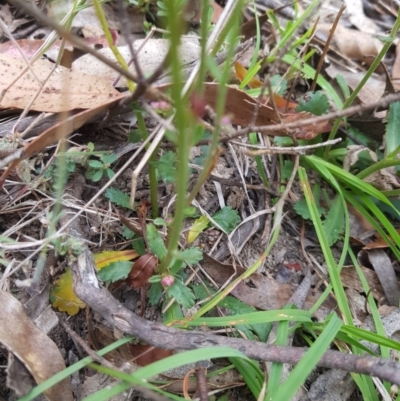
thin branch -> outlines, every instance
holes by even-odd
[[[74,278],[74,289],[78,297],[110,323],[125,333],[136,336],[154,346],[166,349],[179,349],[188,350],[214,346],[228,346],[241,352],[248,357],[261,361],[269,361],[283,363],[288,363],[294,365],[299,362],[308,350],[308,348],[276,346],[259,342],[221,336],[198,331],[184,331],[155,322],[148,321],[136,315],[121,305],[106,289],[99,286],[96,276],[93,257],[90,251],[86,247],[80,256],[70,263]],[[366,356],[361,356],[328,350],[316,365],[320,367],[336,369],[379,377],[383,380],[387,380],[400,386],[400,364],[392,360]]]

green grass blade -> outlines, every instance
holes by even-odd
[[[230,358],[230,361],[234,364],[236,368],[242,376],[247,385],[251,391],[255,398],[258,398],[262,388],[263,380],[264,382],[264,377],[263,373],[258,366],[257,363],[251,360],[244,360],[240,358]]]
[[[324,231],[317,207],[314,201],[309,182],[304,168],[300,167],[298,171],[300,181],[307,203],[314,226],[323,252],[328,269],[329,275],[334,292],[337,298],[337,302],[340,310],[343,314],[347,324],[352,324],[352,317],[351,313],[340,277],[338,268],[335,261],[327,238]]]
[[[192,320],[187,318],[184,322],[182,326],[201,326],[216,327],[231,326],[264,323],[286,320],[293,321],[311,322],[311,316],[308,311],[300,310],[285,310],[267,311],[261,311],[236,315],[232,316],[214,317],[196,318]],[[180,326],[178,320],[173,326]]]
[[[282,376],[283,367],[282,363],[273,362],[271,368],[268,381],[267,394],[267,398],[274,399],[274,396],[278,389],[279,389]],[[283,321],[278,323],[278,326],[276,340],[276,345],[287,345],[287,341],[289,332],[289,321]]]
[[[83,368],[89,364],[93,362],[93,358],[87,357],[72,365],[60,372],[50,378],[34,388],[27,394],[19,399],[19,401],[30,401],[34,399],[45,391],[53,386],[57,383]],[[133,340],[133,337],[126,337],[110,345],[95,353],[100,356],[103,356],[115,349]]]
[[[336,314],[332,314],[330,320],[325,329],[295,367],[285,382],[281,385],[276,393],[274,398],[267,396],[267,401],[290,401],[300,387],[305,381],[308,376],[326,351],[336,336],[342,326],[343,322],[338,318]]]

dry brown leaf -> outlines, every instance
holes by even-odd
[[[0,309],[0,342],[6,347],[9,352],[13,354],[21,360],[30,372],[38,384],[48,379],[57,373],[65,369],[65,364],[60,352],[55,343],[34,325],[30,318],[27,316],[21,303],[10,294],[0,290],[0,303],[2,306]],[[53,386],[45,392],[46,397],[52,401],[73,401],[73,397],[68,378]]]
[[[80,72],[74,72],[60,66],[53,73],[45,85],[41,93],[30,108],[31,110],[54,113],[76,109],[91,109],[99,107],[121,97],[121,94],[110,85],[109,80],[91,76]],[[27,71],[12,87],[8,89],[0,101],[0,109],[13,108],[25,109],[39,90],[39,84],[30,71]],[[26,63],[20,59],[13,58],[0,53],[0,93],[3,93],[8,87],[19,75],[26,67]],[[31,67],[41,82],[44,82],[55,65],[46,60],[39,60]]]
[[[373,61],[383,46],[383,43],[377,38],[370,34],[346,28],[339,24],[336,29],[333,37],[333,41],[336,45],[343,56],[365,63],[369,66]],[[328,36],[332,25],[330,24],[319,24],[318,29]]]
[[[354,266],[344,266],[340,273],[340,277],[344,287],[354,289],[361,293],[365,291],[360,280],[357,272]],[[363,266],[360,266],[371,290],[371,293],[376,300],[380,300],[384,295],[384,291],[374,270],[367,268]]]
[[[369,243],[364,246],[364,249],[368,250],[372,249],[389,248],[389,246],[385,239],[383,239],[379,233],[377,233],[374,235],[378,238],[374,241]],[[395,230],[400,234],[400,229]]]
[[[294,293],[298,286],[279,283],[275,280],[254,272],[249,279],[249,285],[243,282],[239,284],[232,290],[231,294],[247,304],[262,310],[272,310],[281,309],[288,301]],[[207,273],[214,280],[220,285],[224,285],[229,279],[235,279],[245,272],[245,269],[236,264],[236,274],[233,266],[221,263],[207,255],[203,254],[202,266]],[[304,309],[308,310],[319,299],[320,293],[313,288],[307,295],[304,305]],[[319,318],[324,318],[332,309],[336,307],[335,302],[331,299],[327,299],[317,313]]]
[[[358,94],[357,98],[361,103],[365,104],[375,102],[380,100],[383,95],[385,91],[385,79],[382,77],[375,74],[369,78]],[[358,72],[356,73],[345,70],[341,68],[332,63],[326,70],[327,74],[333,79],[339,74],[343,76],[347,84],[351,90],[354,90],[365,76],[365,72]]]
[[[136,260],[128,277],[126,280],[127,284],[134,288],[138,288],[143,286],[147,283],[149,278],[153,275],[155,268],[157,265],[157,259],[154,255],[150,254],[144,254]]]
[[[400,291],[393,266],[390,259],[384,250],[380,249],[374,249],[372,250],[364,250],[359,253],[358,256],[359,263],[364,266],[368,264],[372,265],[375,271],[384,291],[386,299],[387,299],[390,305],[399,307]]]
[[[166,350],[161,348],[157,348],[147,344],[137,344],[133,345],[128,343],[130,353],[132,357],[129,359],[135,358],[134,362],[140,366],[146,366],[154,362],[161,360],[174,354],[174,350]]]
[[[225,114],[229,115],[233,124],[236,124],[245,127],[249,125],[252,120],[257,100],[248,95],[244,92],[234,87],[227,87],[227,93],[225,109]],[[275,111],[270,107],[265,105],[261,105],[255,122],[256,125],[270,125],[279,122],[279,117]],[[218,97],[219,85],[214,83],[205,83],[204,88],[204,96],[207,104],[215,109]]]

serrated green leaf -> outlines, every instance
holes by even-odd
[[[167,254],[167,249],[162,238],[161,237],[156,228],[153,224],[148,224],[146,228],[146,235],[149,245],[151,252],[155,254],[160,260],[161,261],[163,261]]]
[[[133,209],[130,205],[130,196],[127,194],[116,188],[111,188],[106,189],[105,195],[112,203],[118,206],[121,206],[129,209]]]
[[[223,208],[218,212],[212,216],[214,221],[228,234],[239,224],[241,220],[237,211],[231,208],[233,207],[229,206],[228,206]]]
[[[157,305],[161,298],[163,292],[163,288],[160,281],[152,284],[148,292],[149,302],[152,306],[153,306]]]
[[[327,238],[330,246],[334,244],[339,239],[342,232],[343,232],[345,223],[344,218],[345,218],[344,213],[344,208],[342,200],[339,196],[336,196],[334,201],[329,210],[323,223],[322,224]]]
[[[112,263],[98,271],[98,275],[101,280],[105,282],[109,281],[113,282],[126,279],[131,271],[134,263],[130,261],[118,261]]]
[[[89,160],[88,164],[89,166],[94,168],[97,169],[101,169],[105,166],[104,165],[101,161],[97,160]]]
[[[176,302],[186,308],[190,308],[193,306],[195,302],[195,298],[193,292],[181,282],[179,280],[175,280],[174,284],[168,289],[168,295],[171,297],[175,298]]]
[[[320,91],[316,91],[315,93],[307,93],[308,100],[300,100],[300,102],[296,109],[297,112],[306,111],[318,116],[324,114],[328,111],[329,107],[329,102],[327,96]]]
[[[203,259],[203,254],[200,249],[201,248],[196,247],[190,248],[189,248],[179,252],[177,257],[181,260],[183,260],[187,263],[191,265],[198,263],[199,261]]]
[[[157,168],[157,173],[161,180],[165,183],[170,183],[175,182],[176,176],[176,153],[169,151],[160,157],[158,161],[151,163]]]
[[[396,151],[400,144],[399,128],[400,126],[400,102],[395,102],[390,104],[387,123],[386,130],[386,150],[385,154],[389,157],[391,157],[391,154]]]

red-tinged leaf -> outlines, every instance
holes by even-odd
[[[126,280],[127,284],[134,288],[138,288],[144,286],[148,281],[148,280],[153,274],[158,262],[157,258],[151,254],[146,254],[139,257],[135,262],[132,268],[131,272]]]
[[[41,39],[40,40],[26,39],[21,39],[16,41],[26,58],[30,58],[38,51],[40,47],[44,44],[45,40]],[[23,58],[19,50],[12,41],[8,41],[0,44],[0,53],[14,58],[21,59]],[[53,50],[54,52],[59,51],[62,43],[62,40],[58,40],[51,46],[50,50]],[[73,46],[67,43],[65,49],[72,53],[73,49]]]
[[[297,103],[289,102],[278,94],[273,92],[273,98],[276,105],[279,109],[286,109],[286,105],[288,109],[294,109],[297,107]],[[246,68],[238,62],[234,63],[236,77],[242,82],[246,76],[247,72]],[[256,78],[253,78],[246,84],[253,89],[262,87],[263,82]]]
[[[301,266],[300,264],[295,262],[296,263],[284,262],[283,264],[286,268],[291,269],[297,271],[301,271]]]
[[[137,258],[140,255],[133,249],[129,249],[122,251],[105,251],[94,255],[95,262],[97,269],[101,269],[105,267],[114,262],[121,261],[129,261]]]
[[[71,316],[73,316],[77,314],[81,308],[85,308],[86,304],[77,297],[73,289],[73,280],[71,270],[67,269],[65,273],[61,275],[56,284],[56,287],[51,291],[50,295],[50,299],[53,307],[57,308],[61,311],[66,312]]]
[[[153,347],[150,345],[145,345],[139,344],[135,345],[129,344],[129,350],[133,357],[138,358],[133,361],[140,366],[146,366],[152,363],[163,359],[172,355],[173,355],[174,351],[172,350],[167,350],[159,348]]]
[[[297,105],[298,104],[290,101],[289,102],[278,94],[277,93],[273,93],[274,102],[278,108],[283,110],[286,109],[286,105],[288,109],[296,109]]]

